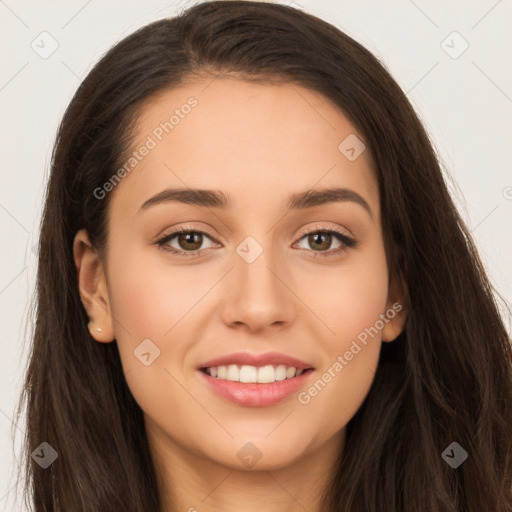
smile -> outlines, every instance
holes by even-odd
[[[271,366],[259,367],[230,365],[205,368],[197,372],[212,392],[223,399],[240,406],[251,407],[266,407],[274,405],[290,397],[305,387],[306,381],[313,372],[313,368],[297,370],[293,367],[279,366],[275,367]],[[261,380],[266,380],[266,382],[259,382],[261,372]]]

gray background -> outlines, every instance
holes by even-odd
[[[426,126],[445,169],[453,196],[476,241],[490,278],[497,291],[510,303],[512,298],[512,277],[510,228],[512,216],[511,134],[512,130],[512,69],[510,65],[512,1],[442,1],[398,0],[382,2],[370,1],[299,0],[281,2],[299,7],[337,26],[363,44],[382,60],[406,93]],[[92,66],[110,46],[139,27],[156,19],[173,15],[195,1],[69,0],[65,2],[0,0],[0,42],[3,58],[0,74],[1,141],[0,212],[1,251],[0,278],[1,351],[0,370],[0,510],[21,511],[20,499],[15,501],[12,476],[17,464],[14,459],[24,432],[23,422],[13,425],[13,411],[24,374],[32,322],[29,305],[34,293],[36,260],[33,248],[37,242],[42,200],[56,128],[73,93]],[[11,439],[12,429],[16,431],[16,444]],[[505,317],[510,333],[510,319]],[[52,46],[59,45],[51,55]]]

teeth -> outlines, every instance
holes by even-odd
[[[212,367],[206,369],[206,373],[213,377],[236,382],[251,383],[271,383],[276,381],[280,381],[298,376],[302,374],[304,370],[291,367],[284,365],[273,366],[269,365],[262,367],[257,367],[243,364],[240,368],[236,365],[229,365],[227,366]]]
[[[285,365],[280,365],[276,367],[275,372],[275,378],[277,381],[281,381],[286,379],[287,375],[287,369]]]
[[[276,380],[275,371],[272,365],[268,365],[257,369],[258,372],[254,371],[254,380],[248,382],[268,383],[272,383]],[[251,368],[251,370],[256,370],[256,367],[244,366],[241,371],[245,368]],[[242,379],[239,380],[243,383]]]
[[[226,376],[226,380],[235,381],[239,381],[240,379],[240,372],[239,368],[235,365],[229,365],[227,368]]]
[[[248,366],[242,366],[239,371],[239,379],[229,379],[232,380],[238,380],[245,383],[252,383],[257,382],[258,378],[258,370],[256,367]],[[236,366],[234,367],[239,369]]]

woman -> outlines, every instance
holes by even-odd
[[[105,55],[84,80],[64,115],[55,147],[40,237],[37,324],[23,398],[27,405],[27,479],[34,510],[141,511],[212,510],[446,511],[512,511],[512,350],[489,283],[469,233],[453,205],[427,135],[402,91],[375,57],[348,36],[318,18],[286,6],[259,2],[215,1],[192,7],[178,17],[154,22],[121,41]]]

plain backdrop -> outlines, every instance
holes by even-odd
[[[347,0],[287,0],[281,2],[303,9],[335,25],[363,44],[383,62],[408,96],[427,129],[444,167],[452,194],[475,239],[492,283],[503,298],[510,303],[512,298],[511,232],[512,208],[511,141],[512,125],[512,69],[510,65],[512,13],[512,2],[505,0],[454,1],[396,0],[391,1]],[[26,367],[32,322],[29,306],[34,294],[37,258],[34,247],[37,242],[44,189],[48,176],[49,162],[57,126],[76,88],[104,52],[116,42],[139,27],[157,19],[174,15],[196,1],[90,0],[46,1],[0,0],[0,42],[3,57],[0,69],[1,148],[0,197],[1,262],[0,267],[0,392],[0,511],[24,511],[14,498],[13,475],[18,463],[14,457],[24,433],[23,419],[14,426],[13,413]],[[11,438],[13,429],[16,433],[16,445]],[[510,319],[504,315],[510,333]]]

